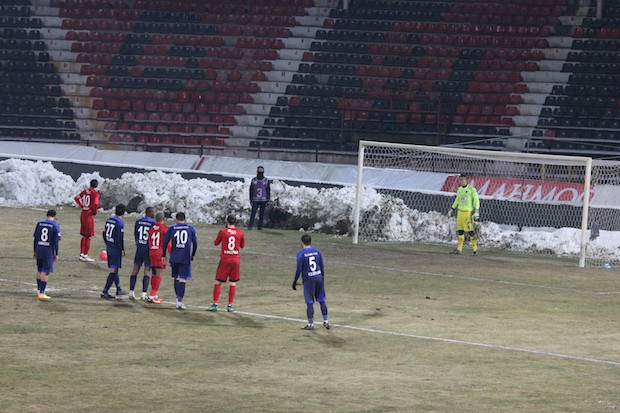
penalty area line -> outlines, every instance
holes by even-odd
[[[424,335],[363,327],[336,323],[331,326],[354,331],[381,335],[385,335],[408,338],[412,339],[445,343],[496,350],[521,353],[533,355],[550,357],[581,362],[585,362],[620,367],[620,362],[609,360],[604,360],[567,354],[546,351],[535,349],[529,349],[510,346],[493,344],[464,340],[441,337],[428,336]],[[306,323],[307,320],[292,317],[244,311],[234,311],[238,314],[258,318],[299,323]],[[64,287],[56,287],[49,290],[75,291],[93,294],[99,294],[99,291],[89,290],[82,290]],[[32,286],[34,288],[35,284],[21,281],[0,278],[0,282],[4,282]],[[187,305],[188,308],[192,308],[200,310],[206,310],[208,306],[192,305]],[[164,304],[175,306],[175,302],[164,301]]]
[[[558,287],[545,285],[494,279],[490,278],[467,276],[452,274],[438,273],[405,268],[395,268],[373,265],[350,262],[330,261],[332,264],[380,270],[387,272],[397,272],[415,274],[422,276],[433,277],[437,277],[462,280],[467,281],[482,282],[509,285],[518,287],[531,288],[545,290],[574,293],[578,294],[599,295],[619,295],[620,291],[600,291],[602,292],[562,287]],[[281,254],[256,252],[257,251],[244,251],[245,254],[249,254],[282,258],[291,258],[290,256]],[[210,248],[209,246],[208,250],[220,250],[217,248]]]

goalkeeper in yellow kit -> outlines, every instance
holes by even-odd
[[[450,254],[461,254],[465,238],[465,232],[469,233],[471,243],[473,252],[473,255],[477,255],[477,241],[474,229],[474,221],[479,220],[479,215],[480,201],[476,190],[473,186],[468,184],[468,179],[466,175],[459,176],[459,187],[456,192],[456,197],[452,204],[449,216],[456,210],[456,218],[458,234],[458,247]]]

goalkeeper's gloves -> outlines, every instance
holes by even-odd
[[[292,287],[293,290],[297,290],[297,282],[293,282]]]
[[[451,207],[450,209],[447,215],[448,215],[448,218],[452,217],[454,211]]]
[[[475,221],[479,220],[480,216],[477,210],[473,213],[473,215],[472,216]]]

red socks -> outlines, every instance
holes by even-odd
[[[236,292],[236,285],[230,285],[229,290],[229,299],[228,304],[231,305],[233,304]]]
[[[213,302],[214,304],[218,304],[221,291],[221,284],[216,284],[214,285],[213,294]]]
[[[218,304],[221,293],[221,284],[216,284],[214,285],[213,294],[213,302],[214,304]],[[236,291],[236,285],[230,285],[229,289],[228,300],[228,305],[232,305],[234,302]]]
[[[151,277],[151,296],[156,297],[162,280],[161,276],[157,275],[155,275]]]
[[[87,255],[90,249],[91,242],[90,238],[84,237],[82,237],[80,245],[80,254],[82,254]]]

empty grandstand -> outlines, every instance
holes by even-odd
[[[242,0],[167,1],[143,0],[25,0],[0,2],[0,137],[31,141],[78,142],[112,148],[193,153],[234,153],[295,159],[298,153],[332,153],[335,160],[353,159],[359,139],[546,153],[578,154],[606,158],[620,157],[620,2],[616,0],[595,1],[539,0],[396,1],[392,0]]]

